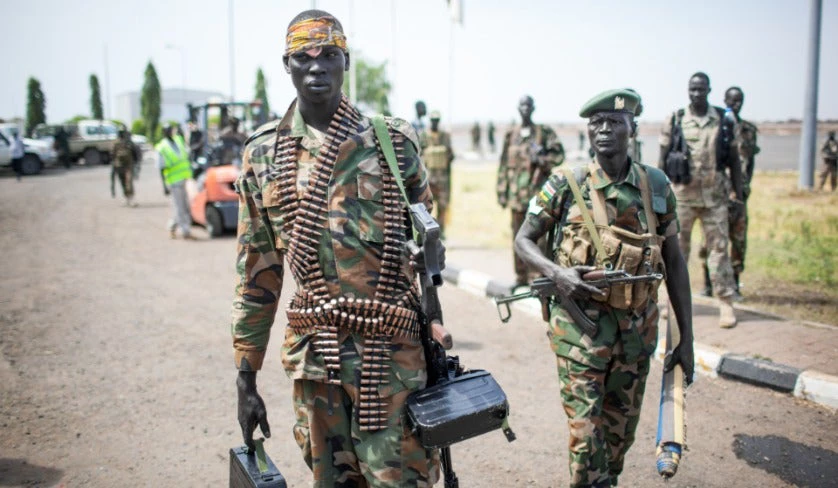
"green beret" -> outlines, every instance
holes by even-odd
[[[640,97],[637,93],[627,89],[614,89],[605,91],[597,95],[584,104],[580,110],[579,117],[588,118],[598,112],[620,112],[634,114],[640,102]]]
[[[440,119],[441,117],[440,112],[437,110],[433,110],[435,111],[431,111],[429,117],[431,119]]]

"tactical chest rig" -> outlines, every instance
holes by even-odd
[[[359,385],[358,419],[361,430],[375,431],[387,427],[387,400],[379,396],[377,388],[388,381],[386,363],[390,357],[391,338],[395,336],[419,339],[418,292],[415,283],[401,273],[403,250],[406,240],[405,215],[399,189],[377,140],[382,186],[381,190],[385,216],[383,249],[375,297],[364,299],[331,296],[318,257],[319,240],[328,221],[329,203],[329,185],[341,143],[360,131],[362,120],[361,114],[343,97],[331,122],[302,196],[298,196],[296,184],[300,140],[289,136],[277,135],[275,158],[270,177],[279,183],[280,212],[283,216],[283,232],[290,237],[286,259],[299,288],[287,307],[288,326],[295,334],[312,336],[311,347],[324,358],[328,385],[340,385],[339,332],[353,332],[365,337]],[[388,128],[397,156],[402,157],[406,136]]]
[[[443,143],[443,136],[441,132],[429,132],[427,136],[428,146],[422,151],[422,158],[425,165],[428,170],[434,172],[444,171],[447,167],[448,159],[447,147]]]
[[[565,167],[562,171],[565,175],[583,219],[583,224],[564,225],[557,255],[557,263],[564,267],[593,264],[607,270],[623,270],[632,275],[658,273],[665,274],[661,249],[664,238],[657,234],[658,219],[653,209],[648,172],[640,165],[643,173],[639,179],[641,196],[646,216],[647,232],[640,235],[614,225],[609,225],[604,193],[586,183],[592,204],[593,217],[584,201],[578,180],[571,170]],[[656,300],[660,279],[656,281],[617,285],[604,289],[606,294],[602,296],[593,295],[592,299],[605,303],[618,310],[643,310],[649,299]],[[595,171],[597,165],[591,164],[586,171],[584,181],[588,182],[587,176]]]

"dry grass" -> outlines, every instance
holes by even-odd
[[[818,193],[797,191],[797,173],[757,173],[753,183],[753,192],[749,201],[750,227],[746,270],[741,279],[747,305],[788,317],[819,322],[838,324],[838,228],[838,193]],[[450,223],[447,233],[451,239],[478,247],[503,248],[511,245],[510,214],[498,206],[495,197],[496,165],[482,165],[455,165]],[[703,287],[697,256],[690,258],[693,290]],[[695,248],[701,232],[694,232]]]

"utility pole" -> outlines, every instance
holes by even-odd
[[[811,0],[810,7],[809,47],[807,55],[807,83],[805,91],[803,121],[800,144],[799,177],[799,188],[811,190],[814,186],[814,176],[817,130],[818,87],[820,43],[822,0]]]
[[[391,113],[397,113],[398,108],[397,107],[399,88],[397,77],[398,76],[397,63],[398,54],[397,43],[397,38],[398,30],[397,23],[396,4],[395,0],[391,0],[390,4],[391,16],[391,21],[390,25],[391,29],[391,63],[392,73],[390,77],[391,79],[391,86],[390,109]]]
[[[111,108],[110,89],[109,70],[108,53],[107,44],[105,44],[103,53],[104,59],[104,73],[105,95],[105,113],[107,119],[111,119]]]
[[[229,61],[230,91],[230,100],[231,102],[235,101],[235,58],[234,35],[234,21],[233,0],[228,0],[228,20],[229,24],[228,29],[228,39]]]

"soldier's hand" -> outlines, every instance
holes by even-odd
[[[585,300],[594,295],[604,295],[604,291],[596,287],[590,285],[584,282],[582,275],[596,269],[594,266],[577,266],[569,268],[554,266],[551,273],[548,277],[555,283],[560,293],[575,300]]]
[[[406,253],[408,254],[410,267],[417,273],[425,273],[426,271],[424,255],[424,247],[420,247],[414,244],[412,245],[408,245],[405,249]],[[444,243],[438,240],[437,259],[440,271],[445,270],[445,255],[446,249]]]
[[[692,340],[688,341],[681,341],[677,347],[665,358],[664,371],[666,373],[670,371],[678,364],[680,364],[684,372],[686,384],[689,385],[694,381],[694,350]]]
[[[267,419],[265,404],[263,400],[257,391],[256,384],[256,371],[240,371],[236,382],[238,393],[238,420],[241,427],[244,443],[252,453],[255,449],[255,445],[253,439],[253,432],[258,424],[265,438],[271,437],[269,425]]]
[[[498,197],[498,203],[501,207],[505,209],[506,208],[508,203],[508,199],[505,197]]]

